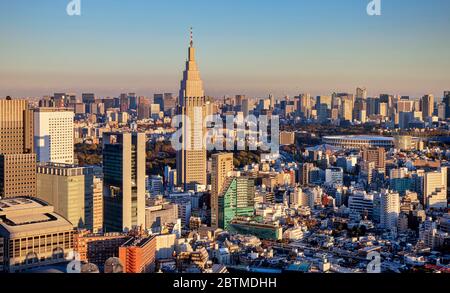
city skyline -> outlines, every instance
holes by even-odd
[[[304,273],[351,274],[450,273],[450,92],[447,85],[440,90],[444,97],[430,91],[408,96],[423,84],[414,79],[416,69],[404,65],[429,60],[419,73],[438,84],[447,78],[447,71],[438,76],[426,66],[446,65],[440,45],[427,47],[428,52],[400,49],[393,43],[384,48],[391,33],[372,41],[379,44],[377,58],[362,64],[362,55],[374,57],[363,46],[363,28],[355,27],[344,37],[335,32],[334,38],[340,40],[324,51],[308,51],[315,46],[286,44],[286,55],[274,44],[290,34],[271,36],[282,28],[282,24],[266,32],[263,25],[244,19],[265,33],[239,42],[239,23],[233,23],[223,36],[214,30],[217,23],[211,25],[212,35],[201,29],[198,38],[190,25],[180,36],[180,46],[170,41],[186,19],[151,29],[161,34],[151,40],[163,46],[135,45],[146,34],[138,15],[149,6],[135,0],[140,12],[132,16],[138,30],[134,30],[126,17],[128,9],[121,10],[122,18],[106,23],[101,16],[89,25],[104,25],[111,36],[96,35],[98,29],[79,26],[73,42],[53,41],[61,37],[46,31],[29,51],[29,59],[22,60],[15,72],[25,71],[33,81],[28,89],[41,82],[42,88],[57,84],[39,97],[17,99],[12,92],[1,98],[1,91],[10,87],[21,91],[26,80],[13,74],[6,79],[1,77],[25,53],[27,46],[18,46],[19,34],[1,48],[15,48],[11,54],[0,54],[7,61],[0,70],[0,273],[125,273],[165,275],[182,274],[201,274],[192,287],[242,288],[277,287],[281,274],[294,276],[297,285],[305,283],[296,278]],[[222,3],[199,7],[200,0],[170,8],[172,17],[181,8],[193,26],[209,27],[197,19],[211,17],[212,8],[222,8],[221,13],[226,15],[228,6]],[[275,89],[290,91],[292,79],[321,81],[323,89],[338,84],[339,88],[314,91],[312,83],[285,98]],[[366,80],[370,74],[383,76],[383,82],[401,87],[399,76],[408,81],[407,93],[376,87]],[[161,87],[177,76],[170,89],[160,88],[150,93],[135,87],[154,74],[168,80],[151,80]],[[256,15],[269,6],[265,3],[252,9],[246,1],[232,16],[237,19],[246,8]],[[58,28],[59,34],[82,23],[74,15],[71,26],[61,19]],[[202,279],[204,274],[226,274],[222,285]],[[98,44],[111,37],[120,45],[103,44],[104,54],[99,57]],[[93,84],[89,89],[64,88],[68,84],[84,85],[82,77]],[[71,55],[58,77],[49,78],[47,74],[58,72],[61,59]],[[112,1],[104,13],[131,6]],[[329,10],[329,20],[346,17],[346,12]],[[41,20],[53,31],[53,18],[43,14]],[[95,11],[96,5],[82,6],[83,16]],[[32,22],[24,13],[28,23],[13,24],[18,32]],[[221,87],[233,95],[229,98],[218,98]],[[266,12],[272,15],[294,6],[292,4]],[[328,61],[341,71],[338,79],[329,68]],[[258,47],[259,38],[274,41],[266,46]],[[184,277],[168,285],[180,289]],[[213,40],[218,36],[228,44],[222,47]],[[42,1],[41,13],[51,6],[49,1]],[[259,86],[254,88],[245,76],[251,76]],[[112,93],[109,98],[100,88],[104,86]],[[324,20],[324,27],[307,33],[314,35],[327,26]],[[382,12],[397,6],[383,5]],[[372,0],[375,6],[388,0]],[[359,84],[346,85],[345,78]],[[254,272],[268,277],[250,277]],[[344,52],[344,59],[332,59]],[[428,39],[418,35],[420,43]],[[172,70],[179,74],[163,75]],[[251,95],[252,90],[265,92]],[[396,71],[391,66],[402,64]]]
[[[219,2],[206,5],[204,1],[160,3],[137,1],[125,4],[118,1],[82,1],[82,15],[69,17],[65,11],[67,2],[43,1],[36,3],[17,1],[11,3],[1,0],[0,5],[0,35],[9,39],[0,45],[0,96],[37,97],[57,92],[94,92],[100,96],[115,96],[122,92],[136,92],[147,97],[157,92],[177,92],[181,60],[183,56],[189,27],[193,26],[204,78],[206,95],[217,96],[240,94],[262,97],[272,93],[278,96],[309,92],[315,95],[327,95],[334,91],[352,93],[357,86],[367,87],[370,96],[386,93],[419,97],[432,92],[439,100],[450,81],[446,70],[450,64],[448,29],[450,21],[445,14],[450,5],[447,1],[383,1],[382,16],[367,16],[366,11],[367,1],[354,0],[343,3],[328,1],[317,3],[313,1],[285,1],[285,5],[276,5],[267,1]],[[224,19],[215,17],[218,11],[225,15]]]

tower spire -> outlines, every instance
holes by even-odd
[[[190,27],[190,47],[193,47],[193,27]]]

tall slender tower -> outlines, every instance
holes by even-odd
[[[381,194],[380,203],[380,223],[383,228],[392,230],[396,227],[400,211],[400,201],[399,194],[391,192],[387,190],[382,190]]]
[[[139,228],[145,226],[145,155],[146,138],[144,133],[111,132],[103,134],[103,164],[104,182],[103,186],[104,202],[104,227],[107,232],[116,232],[129,231],[135,228]]]
[[[212,155],[211,185],[211,226],[217,228],[219,224],[218,221],[219,221],[218,217],[219,213],[218,209],[219,197],[224,187],[227,178],[233,170],[233,153],[220,153]]]
[[[422,97],[421,101],[422,107],[422,112],[424,122],[427,118],[428,118],[433,116],[434,108],[434,96],[430,94]]]
[[[445,91],[444,94],[443,101],[445,105],[445,115],[446,119],[449,118],[450,118],[450,91]]]
[[[31,196],[36,196],[36,156],[33,151],[33,111],[29,109],[27,100],[15,100],[9,98],[0,100],[0,197]]]
[[[195,58],[195,51],[191,28],[191,35],[186,66],[181,83],[179,98],[179,106],[178,113],[183,116],[182,123],[182,148],[177,153],[177,169],[178,183],[184,186],[185,190],[194,189],[196,185],[207,185],[206,166],[207,153],[203,142],[206,131],[204,124],[204,120],[206,116],[206,100],[204,94],[203,85]]]

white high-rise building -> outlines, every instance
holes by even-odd
[[[303,207],[308,206],[309,202],[308,201],[308,194],[303,192],[303,191],[300,187],[296,187],[290,194],[290,199],[289,199],[291,207]]]
[[[424,179],[424,203],[427,208],[444,209],[447,207],[447,168],[443,167],[439,170],[441,171],[429,172],[426,173]]]
[[[314,187],[316,188],[309,188],[303,191],[306,194],[308,201],[307,207],[308,205],[313,210],[316,205],[321,203],[323,192],[322,188],[318,187]]]
[[[399,194],[386,190],[381,191],[380,204],[380,223],[383,229],[393,229],[397,227],[397,223],[400,212],[400,199]]]
[[[327,168],[325,172],[325,181],[327,184],[342,183],[343,181],[343,169],[341,168]]]
[[[34,114],[34,146],[38,161],[42,163],[50,163],[74,164],[74,125],[73,127],[74,113],[72,110],[61,108],[38,108]]]

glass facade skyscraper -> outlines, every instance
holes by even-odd
[[[106,133],[103,137],[103,161],[104,183],[104,203],[105,201],[104,220],[105,230],[109,232],[115,232],[128,231],[134,228],[144,227],[145,223],[145,149],[146,141],[145,134],[141,133]]]
[[[245,177],[230,177],[225,184],[224,188],[218,199],[218,227],[227,230],[232,220],[239,217],[252,217],[254,214],[254,205],[255,187],[253,178]]]

